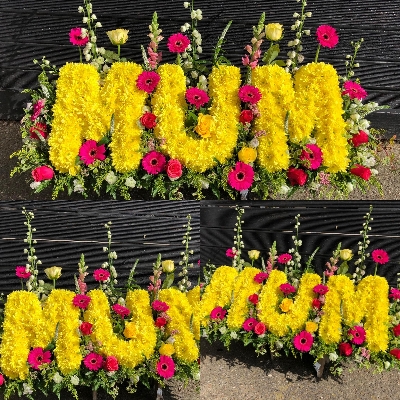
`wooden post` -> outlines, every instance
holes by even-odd
[[[93,390],[92,393],[92,398],[93,400],[97,400],[97,390]]]
[[[325,365],[329,362],[329,357],[330,356],[326,355],[325,356],[317,360],[317,361],[314,365],[314,367],[317,373],[317,378],[321,378],[323,374]]]

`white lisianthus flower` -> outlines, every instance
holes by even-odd
[[[219,330],[221,334],[225,334],[227,332],[227,328],[224,326],[223,326],[219,328]]]
[[[284,186],[283,184],[279,190],[279,194],[286,195],[289,191],[290,190],[289,185],[288,187],[285,183]]]
[[[330,353],[329,356],[329,360],[334,362],[335,361],[337,360],[338,356],[336,352],[332,353]]]
[[[236,332],[234,331],[233,330],[230,334],[231,338],[233,339],[237,339],[238,336]]]
[[[26,383],[23,383],[23,394],[25,395],[29,394],[29,395],[33,393],[33,389]]]
[[[35,181],[30,184],[31,189],[35,190],[40,186],[41,182],[37,182]]]
[[[136,186],[136,182],[134,178],[132,177],[128,177],[125,182],[125,184],[127,187],[134,188]]]
[[[75,375],[74,375],[70,377],[71,383],[76,386],[79,385],[79,378]]]
[[[111,185],[112,185],[116,182],[118,178],[117,177],[114,173],[113,171],[110,171],[105,177],[106,182],[110,184]]]
[[[53,377],[53,381],[58,384],[59,383],[61,383],[63,379],[63,377],[58,373],[60,372],[56,372],[54,376]]]
[[[354,187],[352,183],[350,182],[349,181],[346,185],[349,192],[352,192],[354,189]]]

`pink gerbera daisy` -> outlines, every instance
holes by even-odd
[[[249,318],[245,320],[242,326],[244,330],[249,331],[253,331],[258,322],[255,318]]]
[[[349,99],[354,99],[356,98],[360,100],[361,100],[367,96],[367,92],[358,84],[355,82],[351,81],[347,81],[343,84],[343,88],[342,95],[347,95],[351,98]]]
[[[180,33],[176,33],[176,34],[171,35],[168,40],[167,45],[170,52],[177,53],[183,53],[187,48],[190,44],[190,39],[186,36]]]
[[[305,149],[302,152],[300,156],[300,160],[304,161],[305,166],[312,170],[318,169],[322,163],[323,158],[322,157],[322,152],[318,145],[312,144],[307,144]]]
[[[51,352],[49,351],[43,351],[43,348],[39,347],[38,347],[31,350],[28,356],[28,362],[32,367],[34,369],[38,370],[41,365],[44,364],[49,364],[51,361]]]
[[[239,191],[246,190],[250,188],[253,182],[254,176],[254,171],[251,166],[240,161],[238,161],[235,166],[228,174],[228,182],[231,187]]]
[[[325,295],[329,290],[330,289],[326,286],[321,284],[317,284],[313,289],[313,292],[321,295]]]
[[[390,289],[390,293],[389,297],[394,299],[396,300],[400,300],[400,290],[396,288],[392,288]]]
[[[166,379],[168,379],[174,376],[175,370],[175,364],[172,358],[168,356],[164,355],[161,355],[158,363],[157,364],[156,368],[158,375]]]
[[[322,25],[318,27],[316,32],[317,38],[321,46],[325,47],[332,48],[336,46],[339,40],[336,30],[332,27],[328,25]]]
[[[353,328],[348,330],[348,335],[352,337],[351,339],[352,343],[359,345],[363,344],[364,342],[366,337],[366,333],[363,327],[359,326],[354,326]]]
[[[286,253],[284,254],[280,254],[282,255],[278,256],[278,260],[277,258],[278,263],[285,264],[286,264],[290,261],[292,260],[292,256],[290,254]]]
[[[202,106],[207,103],[208,103],[209,99],[209,97],[207,93],[203,90],[202,90],[195,87],[187,89],[187,90],[185,95],[186,99],[190,104],[194,105],[198,108]]]
[[[83,294],[77,294],[73,299],[73,305],[82,309],[86,309],[88,306],[91,300],[92,299],[88,296]]]
[[[127,308],[119,304],[114,304],[112,307],[113,311],[119,315],[123,318],[124,318],[130,314],[130,310]]]
[[[45,105],[46,99],[40,99],[34,104],[33,105],[33,112],[31,116],[31,120],[33,121],[37,119],[41,113]]]
[[[373,261],[377,263],[382,265],[387,263],[389,261],[389,257],[386,251],[381,249],[374,249],[371,254]]]
[[[256,103],[261,99],[262,95],[259,89],[253,86],[249,85],[243,85],[239,90],[239,98],[240,98],[242,102],[248,102],[252,104]]]
[[[166,166],[166,160],[165,156],[161,153],[156,151],[151,151],[145,155],[142,160],[142,166],[147,173],[149,174],[156,175],[164,170]]]
[[[93,274],[95,280],[100,282],[105,281],[108,279],[109,279],[110,275],[109,271],[108,271],[104,269],[100,268],[100,269],[95,270]]]
[[[313,344],[313,337],[310,332],[304,331],[302,331],[294,337],[293,340],[294,347],[298,350],[302,352],[306,352],[310,351]]]
[[[82,161],[87,165],[93,164],[97,160],[103,161],[106,157],[105,155],[106,149],[104,144],[99,146],[95,140],[88,140],[82,144],[79,151],[79,155]]]
[[[222,320],[225,318],[227,311],[221,307],[219,306],[213,309],[210,314],[210,319],[213,320]]]
[[[258,283],[263,283],[264,280],[268,279],[269,275],[269,274],[265,272],[261,272],[257,274],[254,277],[254,281]]]
[[[26,267],[24,266],[17,266],[16,269],[16,276],[22,279],[26,279],[30,277],[31,275],[31,273],[26,271]]]
[[[284,283],[286,284],[281,284],[280,287],[279,287],[282,292],[286,295],[297,292],[296,291],[296,288],[288,283]]]
[[[79,46],[83,46],[87,44],[89,40],[89,39],[88,35],[84,35],[82,28],[76,27],[77,28],[72,28],[69,34],[70,40],[70,42],[74,45]]]
[[[160,75],[153,71],[144,71],[139,75],[137,79],[136,84],[139,90],[142,90],[148,93],[152,93],[158,84],[160,80]]]
[[[154,300],[152,304],[151,305],[153,309],[154,310],[158,312],[166,312],[169,308],[168,304],[159,300]]]
[[[104,362],[103,357],[99,354],[92,352],[91,352],[84,358],[83,362],[86,367],[90,370],[92,371],[96,371],[102,368]]]

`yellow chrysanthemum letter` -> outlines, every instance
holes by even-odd
[[[83,64],[68,63],[60,69],[60,74],[57,84],[57,96],[53,109],[54,117],[51,135],[48,142],[50,147],[49,154],[51,164],[60,172],[76,175],[78,171],[76,164],[76,157],[78,156],[80,147],[84,139],[99,141],[107,130],[110,122],[107,114],[104,110],[100,94],[99,75],[94,66]]]

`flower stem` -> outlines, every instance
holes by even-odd
[[[378,263],[376,263],[375,268],[374,276],[376,276],[377,273]]]
[[[80,58],[80,63],[82,63],[82,52],[81,47],[77,47],[79,48]]]
[[[24,289],[23,284],[23,280],[21,278],[21,285],[23,291]]]
[[[56,281],[57,280],[53,279],[53,287],[55,290],[56,286]]]
[[[117,45],[118,49],[117,56],[118,54],[118,58],[120,58],[120,45]]]
[[[317,63],[320,50],[321,46],[322,45],[318,44],[317,53],[316,51],[315,61],[313,62]]]

